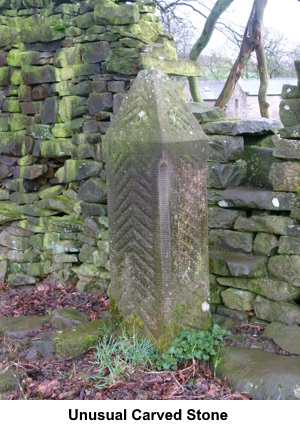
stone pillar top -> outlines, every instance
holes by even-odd
[[[147,144],[148,149],[153,143],[161,142],[163,148],[167,148],[172,145],[172,151],[174,151],[179,155],[184,155],[185,150],[181,144],[183,142],[187,142],[189,149],[189,154],[197,155],[205,162],[208,156],[208,141],[206,135],[196,119],[192,114],[176,90],[168,76],[160,70],[145,70],[140,71],[117,116],[117,121],[113,122],[106,134],[104,139],[106,143],[106,150],[115,152],[121,150],[126,150],[126,146],[130,145],[130,151],[143,151],[143,144]]]

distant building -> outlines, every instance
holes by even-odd
[[[260,82],[259,79],[239,79],[232,96],[226,106],[225,111],[227,117],[238,117],[242,118],[249,117],[259,117],[260,113],[258,101],[258,94]],[[297,78],[276,78],[274,79],[269,79],[268,87],[267,100],[270,105],[269,110],[271,119],[280,119],[279,114],[279,106],[281,99],[282,88],[284,84],[297,85]],[[201,96],[206,103],[210,105],[214,105],[225,84],[225,81],[198,81],[198,87]],[[188,82],[184,88],[184,92],[188,95],[191,101]]]

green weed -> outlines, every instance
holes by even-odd
[[[143,366],[148,368],[153,365],[156,355],[152,342],[143,338],[139,340],[135,333],[130,334],[126,334],[125,330],[121,327],[121,333],[118,337],[111,333],[109,328],[106,327],[104,334],[96,347],[95,355],[96,359],[93,363],[97,369],[97,373],[94,377],[96,387],[102,389],[119,380],[123,380],[125,376],[134,372],[138,366]]]
[[[158,359],[157,364],[160,369],[167,370],[176,370],[180,365],[184,365],[187,361],[192,359],[208,361],[213,357],[217,355],[219,346],[222,344],[224,336],[232,334],[230,332],[222,329],[216,323],[209,331],[198,331],[194,329],[189,329],[183,328],[179,334],[174,340],[171,345]]]

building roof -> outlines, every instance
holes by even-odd
[[[223,88],[225,84],[225,81],[198,81],[198,86],[200,94],[203,100],[209,101],[209,100],[213,101],[217,99]],[[268,91],[267,95],[281,95],[283,84],[297,85],[297,78],[275,78],[273,79],[269,79],[268,84]],[[239,85],[243,91],[245,93],[251,96],[257,96],[259,91],[260,79],[239,79],[237,85]],[[188,83],[187,85],[187,90],[189,91]]]
[[[217,100],[217,99],[223,88],[225,84],[225,81],[198,81],[198,86],[200,94],[203,100]]]
[[[288,84],[293,85],[297,85],[297,78],[274,78],[268,80],[268,90],[267,95],[271,96],[272,95],[281,95],[283,85]],[[259,79],[239,79],[238,83],[244,92],[251,96],[257,96],[259,91],[260,81]]]

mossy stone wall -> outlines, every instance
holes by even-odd
[[[105,162],[103,158],[102,138],[114,117],[142,64],[142,55],[153,57],[163,64],[162,56],[175,64],[177,57],[172,37],[164,35],[155,13],[155,4],[150,0],[139,0],[129,3],[110,0],[64,1],[36,0],[0,1],[0,238],[0,282],[8,281],[11,287],[34,284],[43,279],[65,283],[76,282],[79,290],[92,289],[107,290],[110,277]]]
[[[204,122],[202,116],[195,113],[209,138],[210,152],[207,170],[208,182],[208,220],[209,228],[211,308],[216,321],[223,322],[229,317],[247,321],[269,323],[277,321],[289,325],[300,325],[300,165],[300,134],[299,121],[293,112],[295,106],[300,102],[299,87],[284,86],[282,94],[283,100],[280,107],[281,122],[263,119],[254,119]],[[192,111],[196,112],[195,106],[191,104]]]

